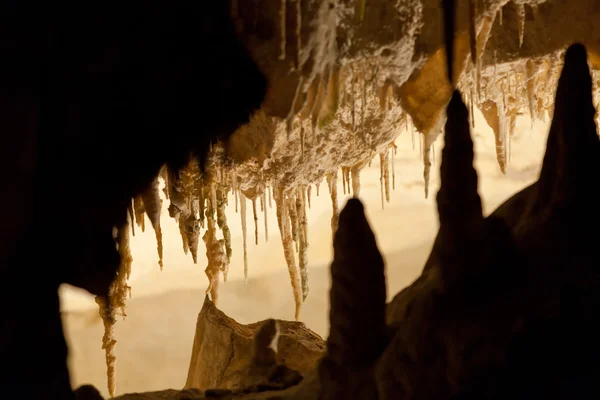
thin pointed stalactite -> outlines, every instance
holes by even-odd
[[[430,158],[431,144],[429,138],[426,133],[423,137],[423,153],[424,175],[424,187],[425,197],[427,200],[429,193],[430,172],[431,170],[431,156]]]
[[[276,212],[283,248],[292,287],[295,304],[295,320],[299,319],[302,302],[302,292],[299,274],[295,261],[293,242],[290,225],[287,219],[287,213],[288,203],[283,188],[279,187],[275,187],[275,198]]]
[[[256,204],[256,200],[254,197],[251,201],[252,203],[253,217],[254,221],[255,233],[255,245],[258,245],[258,217]]]
[[[312,187],[310,184],[307,189],[307,195],[308,207],[310,210],[311,206],[311,197]]]
[[[149,187],[142,192],[140,197],[142,198],[143,206],[155,232],[157,243],[157,251],[159,258],[158,262],[161,270],[163,269],[163,250],[162,233],[160,220],[162,205],[162,200],[160,199],[159,188],[159,181],[157,175]]]
[[[239,195],[239,190],[237,187],[237,185],[234,185],[233,192],[234,192],[235,202],[235,212],[238,213]]]
[[[162,189],[164,194],[165,194],[166,199],[169,200],[169,189],[168,191],[169,185],[169,177],[168,168],[166,164],[161,168],[160,174],[164,182],[164,188]]]
[[[316,190],[316,194],[318,198],[319,197],[320,187],[320,183],[316,183],[315,186]]]
[[[105,352],[105,357],[107,369],[107,385],[110,396],[114,397],[116,390],[116,360],[115,349],[117,341],[114,336],[114,326],[116,322],[117,311],[124,318],[127,316],[125,311],[128,294],[130,295],[130,286],[127,284],[131,274],[132,259],[130,246],[130,224],[126,221],[121,228],[117,230],[117,237],[118,251],[121,261],[115,278],[109,288],[108,295],[108,299],[98,296],[95,297],[95,301],[99,307],[99,313],[104,325],[104,332],[102,342],[102,348]]]
[[[309,294],[308,275],[307,268],[308,264],[307,253],[308,244],[307,231],[307,224],[305,200],[305,196],[303,196],[304,190],[301,188],[297,191],[295,203],[296,213],[298,217],[298,238],[299,240],[298,263],[301,281],[303,303]]]
[[[247,236],[246,213],[246,198],[242,191],[240,191],[240,212],[242,229],[243,249],[244,273],[244,277],[246,284],[248,279],[248,269],[247,246]]]
[[[385,193],[385,198],[387,203],[391,202],[390,201],[390,182],[389,159],[389,150],[386,150],[385,152],[380,155],[380,159],[383,163],[383,177]]]
[[[361,186],[360,181],[360,173],[363,165],[359,164],[357,164],[351,168],[352,189],[353,193],[353,197],[357,198],[360,194],[360,190]]]
[[[267,185],[268,198],[268,202],[269,208],[272,208],[272,187],[269,185]]]
[[[224,281],[227,282],[228,267],[230,263],[232,254],[231,237],[231,233],[227,221],[225,210],[227,195],[226,191],[222,189],[217,189],[216,196],[217,194],[217,205],[216,209],[217,217],[217,223],[222,233],[226,252],[227,260],[227,269],[223,271]],[[208,220],[207,225],[208,227]]]
[[[524,41],[525,25],[525,5],[522,3],[518,4],[517,5],[517,17],[518,25],[519,43],[519,47],[522,47]]]
[[[494,133],[496,148],[496,156],[498,164],[502,173],[506,174],[506,165],[505,148],[502,133],[500,118],[500,109],[496,103],[491,100],[486,100],[481,107],[481,111],[486,121]]]
[[[180,218],[178,222],[178,226],[180,234],[182,238],[182,243],[184,254],[187,255],[189,251],[189,244],[187,239],[187,235],[185,230],[184,219]]]
[[[385,192],[384,185],[385,187],[384,179],[385,161],[385,157],[383,153],[379,153],[380,174],[380,191],[381,209],[384,210],[385,208],[384,204]]]
[[[292,238],[294,242],[296,252],[300,251],[299,250],[299,234],[298,217],[297,213],[295,195],[291,194],[293,195],[288,195],[289,201],[288,210],[288,214],[292,230]]]
[[[397,145],[394,143],[392,143],[391,152],[392,150],[391,157],[391,162],[392,182],[392,190],[395,190],[395,157],[397,150]]]
[[[342,176],[343,190],[343,194],[346,195],[347,193],[346,182],[347,184],[346,179],[345,170],[343,166],[342,169]]]
[[[332,234],[334,235],[337,230],[339,214],[339,210],[337,188],[337,178],[338,174],[336,169],[336,171],[330,173],[330,183],[332,207],[332,215],[331,222]]]
[[[268,213],[266,205],[266,193],[264,190],[260,197],[261,201],[261,209],[263,213],[264,218],[264,224],[265,242],[268,242],[268,235],[269,237],[268,230]]]
[[[142,197],[138,195],[134,199],[134,207],[135,219],[136,223],[141,229],[142,233],[145,232],[145,211],[143,202]]]
[[[131,200],[128,207],[128,215],[131,227],[132,236],[136,237],[135,236],[135,215],[133,203],[133,199],[131,199]]]
[[[535,66],[533,61],[527,60],[525,67],[525,78],[527,98],[528,104],[531,120],[531,127],[533,128],[534,123],[536,119],[535,94]]]
[[[229,267],[229,258],[226,252],[226,244],[224,239],[218,240],[216,236],[215,211],[217,211],[217,225],[219,220],[218,216],[219,205],[215,206],[211,199],[205,213],[207,224],[207,229],[202,238],[205,244],[206,251],[206,255],[208,263],[205,272],[209,281],[206,294],[210,293],[211,299],[216,306],[218,303],[219,294],[218,292],[220,283],[219,278],[222,271],[225,282],[227,279],[227,274]],[[216,201],[221,202],[221,197]]]

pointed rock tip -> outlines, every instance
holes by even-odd
[[[588,63],[587,52],[584,45],[577,43],[570,46],[565,53],[563,70],[560,77],[559,86],[560,87],[560,81],[568,80],[570,84],[564,85],[571,93],[573,89],[586,90],[590,87],[590,92],[592,83]],[[572,87],[575,83],[579,88]]]
[[[352,198],[347,201],[346,205],[341,212],[339,217],[338,226],[338,231],[341,228],[351,228],[357,221],[356,217],[362,217],[366,221],[364,213],[364,207],[361,201],[356,198]]]
[[[461,116],[466,115],[468,118],[468,110],[462,98],[461,94],[459,90],[454,90],[450,101],[447,108],[447,113],[448,117],[455,116]]]

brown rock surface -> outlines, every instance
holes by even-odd
[[[253,344],[255,336],[264,322],[259,322],[247,325],[241,325],[218,309],[207,297],[198,318],[189,370],[185,388],[194,388],[205,389],[212,388],[237,389],[244,387],[248,383],[249,370],[252,365],[255,354]],[[276,362],[298,372],[303,375],[315,368],[319,360],[325,352],[325,343],[321,337],[307,328],[302,322],[278,321],[279,333],[276,357]]]

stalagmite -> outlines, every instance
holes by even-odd
[[[244,271],[244,277],[247,284],[248,278],[248,270],[247,247],[247,237],[246,214],[246,198],[243,192],[240,190],[240,210],[242,229],[243,249]]]
[[[307,235],[307,231],[306,208],[303,193],[303,189],[298,189],[296,196],[295,209],[296,207],[296,213],[298,217],[298,228],[299,250],[298,261],[299,259],[299,267],[302,289],[302,295],[303,301],[305,301],[309,292],[307,267],[308,263],[307,256],[308,240]]]
[[[339,213],[339,209],[337,195],[337,178],[338,174],[336,169],[336,171],[329,173],[329,178],[331,191],[332,211],[331,226],[333,235],[337,230]]]
[[[379,398],[375,379],[370,377],[354,383],[360,373],[374,369],[375,362],[379,359],[390,338],[389,328],[386,324],[386,285],[384,264],[373,233],[370,228],[360,201],[356,199],[349,199],[340,216],[340,228],[334,238],[334,259],[331,265],[330,309],[329,314],[330,330],[327,342],[327,353],[318,365],[318,372],[320,388],[320,399],[374,399]],[[394,393],[387,398],[398,398],[393,391],[388,390],[384,393]]]
[[[279,60],[285,60],[286,56],[286,16],[287,12],[286,7],[287,0],[280,0],[280,7],[279,14],[280,22],[280,49]]]
[[[255,245],[258,245],[258,219],[256,203],[256,199],[254,197],[251,201],[252,203],[253,217],[254,221],[255,233]]]
[[[142,200],[145,211],[149,218],[153,228],[154,229],[157,242],[157,250],[159,258],[159,264],[161,271],[163,267],[163,252],[162,233],[160,221],[162,202],[159,193],[159,180],[156,176],[149,187],[142,192],[140,196]]]
[[[281,187],[275,187],[275,199],[276,211],[284,253],[290,277],[295,303],[295,319],[298,320],[299,318],[302,302],[302,291],[297,266],[296,266],[290,225],[286,218],[288,203],[286,200],[286,195]]]
[[[525,7],[524,3],[519,3],[521,4],[517,4],[517,17],[518,23],[519,43],[519,47],[522,47],[524,39],[525,23]]]

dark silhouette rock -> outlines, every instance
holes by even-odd
[[[4,135],[2,169],[7,171],[3,209],[8,210],[0,231],[0,269],[5,286],[1,299],[5,305],[0,340],[0,353],[11,371],[0,380],[4,388],[18,388],[18,383],[27,384],[29,398],[72,398],[66,366],[66,347],[62,333],[57,292],[59,284],[65,282],[104,296],[120,262],[111,231],[123,223],[132,197],[146,189],[165,162],[176,170],[193,154],[203,159],[211,141],[228,137],[261,104],[267,83],[237,39],[226,2],[202,3],[187,0],[118,2],[111,0],[96,4],[69,1],[60,3],[6,2],[0,5],[0,51],[3,55],[0,70],[0,118]],[[37,305],[34,317],[29,304]],[[11,392],[2,395],[12,399]]]

